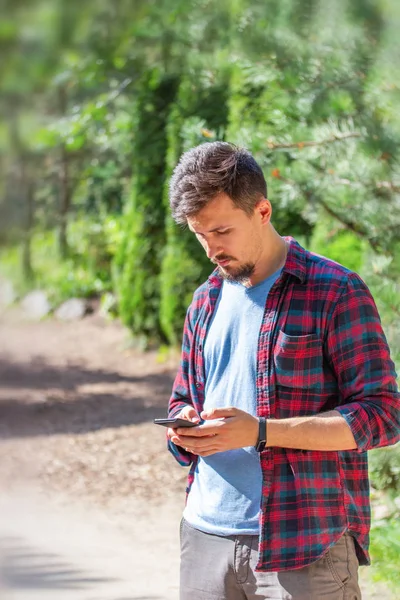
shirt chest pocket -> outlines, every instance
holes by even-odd
[[[274,350],[274,361],[277,384],[284,387],[293,388],[316,388],[321,385],[322,377],[323,365],[322,342],[317,334],[301,335],[289,335],[280,330]]]

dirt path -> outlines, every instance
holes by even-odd
[[[16,471],[41,482],[48,489],[66,491],[76,497],[81,496],[104,506],[117,506],[119,511],[123,502],[133,497],[159,502],[161,490],[164,499],[182,497],[185,475],[165,450],[165,431],[151,424],[153,418],[165,414],[177,361],[159,362],[156,353],[145,354],[125,349],[126,335],[121,327],[94,316],[72,324],[60,323],[52,320],[40,323],[0,322],[0,432],[3,459],[0,473],[3,479],[13,481]]]
[[[179,468],[165,450],[165,432],[152,424],[153,417],[164,416],[177,359],[159,363],[156,353],[142,354],[125,348],[126,334],[119,325],[106,323],[96,315],[71,325],[50,320],[40,323],[22,323],[11,315],[0,321],[0,477],[2,493],[0,512],[0,552],[2,556],[1,578],[4,588],[0,597],[12,600],[123,600],[134,599],[175,600],[178,596],[178,526],[184,500],[185,471]]]
[[[179,467],[165,449],[165,432],[152,424],[152,418],[164,415],[177,363],[177,356],[161,363],[155,352],[146,354],[126,349],[126,334],[118,324],[104,322],[99,316],[92,316],[71,325],[51,320],[39,323],[22,323],[12,314],[0,319],[0,480],[2,492],[0,507],[0,599],[7,600],[176,600],[178,596],[178,526],[184,500],[185,470]],[[389,600],[389,594],[381,589],[376,595],[369,583],[365,583],[365,600],[382,597]]]
[[[121,515],[112,516],[93,507],[89,511],[87,506],[67,503],[67,499],[60,496],[47,498],[37,490],[25,487],[3,495],[0,504],[0,596],[2,600],[176,600],[178,596],[178,550],[177,527],[181,506],[168,502],[157,509],[132,501],[129,518],[122,523]]]

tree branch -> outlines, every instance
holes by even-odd
[[[327,213],[359,237],[366,240],[371,247],[376,253],[387,256],[392,256],[392,253],[386,250],[373,238],[369,235],[367,230],[360,226],[358,223],[348,219],[341,214],[333,210],[322,198],[315,196],[311,198],[312,192],[303,190],[300,188],[300,193],[303,193],[309,201],[313,200],[321,206],[322,206]],[[288,184],[294,187],[300,187],[293,180],[282,177],[279,172],[274,176]],[[387,230],[394,229],[396,232],[398,229],[398,225],[397,223],[393,226],[389,226]],[[345,181],[351,183],[349,180],[343,180]]]
[[[334,211],[325,201],[320,198],[315,198],[315,201],[321,205],[328,214],[343,224],[346,228],[354,233],[360,237],[367,240],[373,250],[378,253],[382,254],[386,254],[375,240],[369,236],[366,230],[361,227],[356,223],[346,218],[342,215]]]
[[[377,182],[376,183],[376,187],[379,189],[387,189],[396,193],[400,193],[400,186],[393,183],[394,182],[386,181],[379,181]]]
[[[376,190],[383,190],[386,192],[400,193],[400,187],[392,182],[388,181],[380,181],[367,183],[365,184],[360,181],[354,181],[344,178],[337,178],[333,177],[333,182],[342,185],[348,186],[354,188]]]
[[[350,132],[340,135],[334,135],[331,137],[324,140],[318,141],[304,141],[293,143],[275,143],[269,140],[267,143],[268,148],[273,150],[278,149],[289,149],[296,148],[301,149],[305,147],[311,147],[320,146],[345,140],[351,138],[360,138],[362,133],[356,132]]]
[[[387,190],[391,192],[398,193],[400,192],[400,186],[390,181],[372,181],[365,183],[358,181],[353,181],[347,178],[333,177],[334,173],[334,169],[325,169],[318,164],[314,161],[310,161],[312,165],[317,171],[326,176],[327,174],[332,175],[333,182],[339,184],[344,185],[355,188],[361,188],[375,190],[373,189],[383,190]]]
[[[110,92],[109,96],[107,100],[104,104],[106,106],[117,99],[123,92],[123,91],[133,83],[133,78],[125,78],[125,79],[120,85],[117,89]]]

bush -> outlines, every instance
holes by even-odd
[[[374,580],[378,581],[382,581],[391,586],[392,590],[400,590],[399,573],[400,539],[400,523],[398,518],[391,519],[378,522],[372,525],[371,536],[371,544],[370,548],[372,563],[371,575]]]
[[[161,268],[162,255],[165,244],[165,208],[162,200],[165,180],[165,164],[167,148],[166,125],[170,104],[175,97],[177,81],[174,77],[164,76],[155,69],[144,78],[137,98],[136,111],[136,125],[134,155],[134,175],[126,211],[124,232],[116,257],[115,264],[117,291],[121,320],[131,331],[134,337],[145,347],[150,344],[164,339],[159,319],[160,285],[159,277]]]
[[[111,262],[120,236],[121,224],[121,219],[113,217],[101,217],[96,220],[92,219],[77,219],[71,222],[69,227],[70,255],[67,260],[59,260],[56,231],[48,231],[35,234],[32,239],[32,259],[34,275],[31,282],[25,281],[22,276],[20,250],[18,246],[3,250],[0,256],[0,271],[4,277],[12,281],[20,297],[34,287],[46,290],[53,305],[57,305],[71,297],[81,297],[86,298],[96,296],[112,291]]]
[[[369,453],[369,467],[371,484],[375,490],[384,491],[392,500],[400,496],[400,444],[391,447],[374,450]]]
[[[363,260],[363,255],[365,248],[365,243],[353,233],[341,226],[331,218],[325,215],[321,211],[314,228],[310,243],[312,251],[327,257],[343,265],[349,269],[359,273],[361,269]]]
[[[27,293],[31,287],[31,282],[25,280],[22,273],[22,267],[21,248],[17,246],[11,246],[13,247],[2,248],[0,252],[0,276],[12,282],[14,289],[18,297],[20,297]]]
[[[226,124],[227,114],[227,97],[228,81],[223,85],[217,85],[207,80],[204,73],[200,72],[182,79],[178,92],[177,99],[170,112],[166,128],[168,145],[166,168],[167,179],[164,188],[164,203],[166,214],[166,243],[164,249],[160,277],[160,299],[159,312],[162,329],[169,344],[179,346],[182,336],[182,329],[187,308],[195,290],[208,276],[212,270],[212,266],[194,235],[190,231],[175,224],[170,213],[168,194],[169,178],[180,157],[181,153],[201,143],[223,138],[223,130]]]
[[[399,495],[400,491],[400,443],[395,446],[374,450],[369,453],[369,465],[371,485],[378,493],[378,497],[373,505],[384,504],[388,517],[379,519],[373,519],[371,531],[371,543],[370,550],[372,563],[371,576],[375,581],[383,581],[399,591],[400,585],[398,574],[398,564],[400,553],[400,523],[399,519],[400,513]]]

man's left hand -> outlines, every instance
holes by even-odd
[[[201,425],[191,428],[179,428],[175,430],[175,435],[171,436],[171,441],[192,453],[203,457],[211,455],[216,453],[243,447],[253,446],[257,443],[259,424],[257,418],[242,410],[232,407],[217,408],[202,412],[200,416],[206,422]]]

